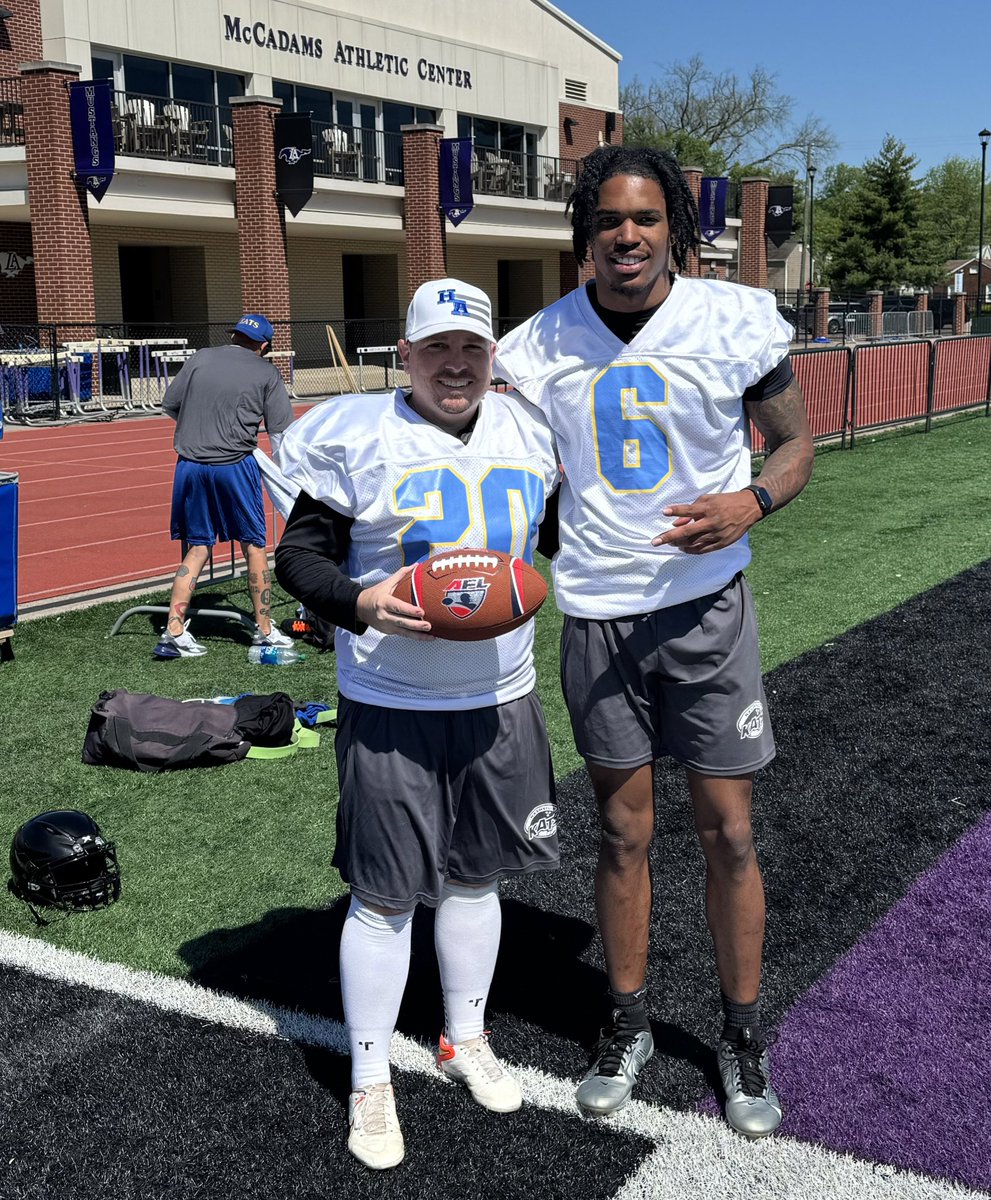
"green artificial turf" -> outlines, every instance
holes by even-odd
[[[115,638],[106,637],[117,616],[137,601],[124,601],[20,624],[14,636],[15,662],[0,666],[0,745],[4,757],[0,797],[0,843],[5,848],[18,823],[48,807],[80,807],[92,813],[118,843],[124,883],[123,900],[104,912],[59,918],[37,931],[25,908],[4,892],[0,897],[0,926],[104,959],[181,975],[196,968],[205,950],[244,944],[260,921],[284,911],[327,904],[345,889],[330,865],[337,789],[332,734],[317,748],[280,762],[257,761],[156,775],[83,766],[80,756],[90,708],[103,690],[121,687],[181,698],[286,690],[294,699],[336,702],[333,655],[305,649],[306,661],[287,667],[255,667],[247,664],[248,631],[234,621],[198,621],[195,632],[210,648],[203,658],[160,662],[150,656],[161,618],[140,614],[129,618]],[[991,449],[991,421],[974,416],[940,424],[929,436],[916,432],[860,440],[854,451],[820,450],[812,483],[797,501],[753,530],[754,562],[748,573],[760,614],[764,666],[768,670],[990,556],[991,530],[987,494]],[[537,672],[559,778],[579,765],[558,684],[559,617],[551,598],[537,617]],[[206,588],[196,598],[202,608],[228,603],[249,609],[244,580]],[[291,615],[295,605],[283,594],[275,618]],[[144,602],[164,603],[161,593]]]

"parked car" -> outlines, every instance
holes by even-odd
[[[806,333],[814,332],[814,311],[810,305],[803,305],[800,309],[790,304],[778,304],[777,309],[778,313],[795,329],[796,337]]]

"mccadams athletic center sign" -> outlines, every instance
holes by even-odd
[[[264,21],[250,21],[224,13],[225,40],[317,59],[324,57],[323,38],[307,36],[268,26]],[[411,69],[409,57],[345,43],[337,40],[333,59],[338,64],[407,77]],[[414,69],[419,79],[425,82],[442,83],[459,88],[471,90],[473,86],[470,70],[436,62],[424,57],[416,61]]]

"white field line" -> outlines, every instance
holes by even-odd
[[[613,1200],[752,1200],[754,1196],[777,1200],[984,1200],[987,1195],[950,1183],[836,1153],[822,1147],[782,1137],[750,1142],[733,1133],[723,1121],[701,1114],[659,1108],[634,1100],[604,1123],[606,1129],[642,1136],[656,1145],[616,1193]],[[101,961],[24,936],[0,931],[0,963],[63,983],[86,986],[223,1026],[319,1047],[345,1055],[348,1051],[345,1029],[340,1022],[260,1001],[246,1001],[184,981]],[[533,1068],[513,1068],[527,1103],[581,1120],[574,1098],[575,1081],[556,1078]],[[393,1037],[390,1058],[397,1070],[434,1077],[442,1087],[450,1084],[437,1072],[431,1048],[398,1033]]]
[[[128,485],[115,484],[115,494],[138,490],[155,489],[170,498],[169,480],[156,481],[158,480]],[[30,505],[65,503],[66,497],[62,496],[44,497],[22,497],[18,498],[21,512]],[[71,500],[76,501],[92,496],[107,496],[107,490],[104,486],[85,492],[78,491],[73,493]]]
[[[135,506],[129,506],[125,509],[117,508],[100,512],[95,512],[72,515],[64,515],[57,518],[29,521],[19,521],[19,527],[22,532],[26,529],[52,524],[66,525],[73,520],[80,520],[89,522],[99,518],[121,515],[131,516],[142,511],[162,511],[163,503],[149,505]]]

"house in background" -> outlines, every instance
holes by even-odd
[[[945,264],[943,276],[934,285],[934,295],[949,296],[962,292],[966,295],[968,309],[974,306],[978,298],[978,257],[973,257],[968,259],[950,261]],[[981,281],[982,303],[987,304],[991,299],[991,260],[987,256],[986,248],[980,272]]]

